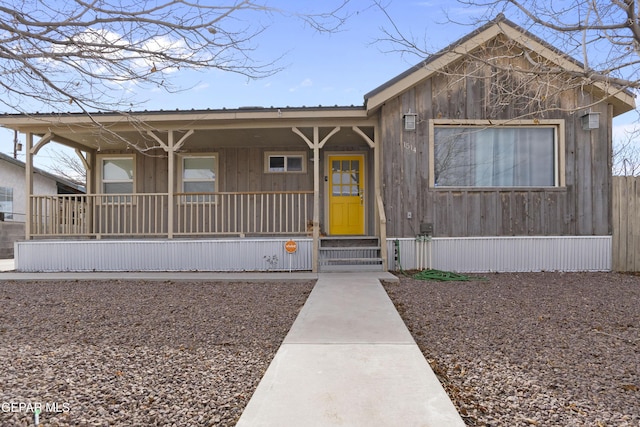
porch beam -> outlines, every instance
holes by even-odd
[[[175,145],[173,148],[174,152],[180,149],[189,137],[194,134],[194,131],[195,130],[191,129],[184,135],[183,135]]]
[[[312,151],[315,147],[316,143],[309,140],[304,133],[303,133],[296,127],[292,127],[292,131],[301,137],[303,140],[309,147]],[[314,133],[317,128],[318,127],[314,127]]]
[[[336,127],[326,136],[320,141],[319,146],[320,149],[323,148],[327,141],[334,135],[338,132],[339,132],[341,128],[340,127]]]
[[[89,146],[86,146],[73,141],[57,134],[53,134],[52,139],[55,139],[55,142],[59,143],[68,147],[86,152],[95,152],[95,149],[93,149]]]
[[[376,144],[374,140],[373,140],[360,129],[360,128],[356,126],[352,126],[352,130],[363,138],[370,148],[374,149],[376,148]]]
[[[53,135],[51,132],[47,132],[46,134],[42,136],[38,142],[33,146],[29,148],[29,152],[33,155],[36,155],[42,147],[51,141],[53,137]]]
[[[86,171],[92,170],[88,160],[85,156],[80,149],[75,149],[75,152],[81,161]]]
[[[153,131],[149,130],[148,129],[147,134],[148,135],[154,139],[161,147],[165,152],[169,152],[169,146],[156,135]],[[170,136],[172,133],[172,131],[169,131]]]

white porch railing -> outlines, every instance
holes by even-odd
[[[31,196],[30,237],[85,237],[152,236],[165,237],[169,235],[169,223],[168,194],[163,193]],[[307,232],[307,223],[310,218],[313,200],[312,192],[248,192],[228,193],[220,192],[203,194],[176,194],[174,200],[172,232],[175,236],[303,234]]]

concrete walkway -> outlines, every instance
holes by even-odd
[[[241,417],[237,426],[276,426],[280,427],[295,426],[406,426],[463,427],[464,423],[417,346],[376,276],[365,273],[351,274],[319,274],[318,281]]]

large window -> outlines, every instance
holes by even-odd
[[[106,157],[101,159],[101,186],[103,194],[132,194],[134,191],[134,159],[131,155],[126,157]]]
[[[437,124],[433,126],[433,173],[432,184],[437,187],[548,187],[559,186],[559,160],[558,125],[532,125],[504,126],[458,125],[441,125]]]
[[[4,219],[13,219],[13,188],[5,187],[0,187],[0,213],[4,214]]]

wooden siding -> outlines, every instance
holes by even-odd
[[[613,230],[612,253],[612,268],[614,271],[629,272],[636,272],[640,271],[640,216],[637,214],[640,209],[640,177],[633,177],[617,176],[613,178]]]
[[[421,223],[433,223],[434,236],[450,237],[461,236],[562,235],[611,235],[611,122],[613,111],[610,105],[595,102],[591,95],[578,89],[567,91],[548,100],[549,108],[543,115],[533,109],[539,105],[528,98],[520,102],[502,103],[493,80],[497,77],[476,62],[469,62],[432,77],[387,102],[381,109],[380,124],[383,143],[383,195],[388,221],[388,236],[407,237],[418,235]],[[510,120],[515,119],[551,119],[564,121],[564,162],[563,169],[565,186],[550,188],[434,188],[429,186],[429,119],[472,120]],[[600,113],[600,128],[589,131],[583,130],[580,117],[583,111],[589,110]],[[419,114],[416,131],[404,131],[402,116],[409,111]]]

